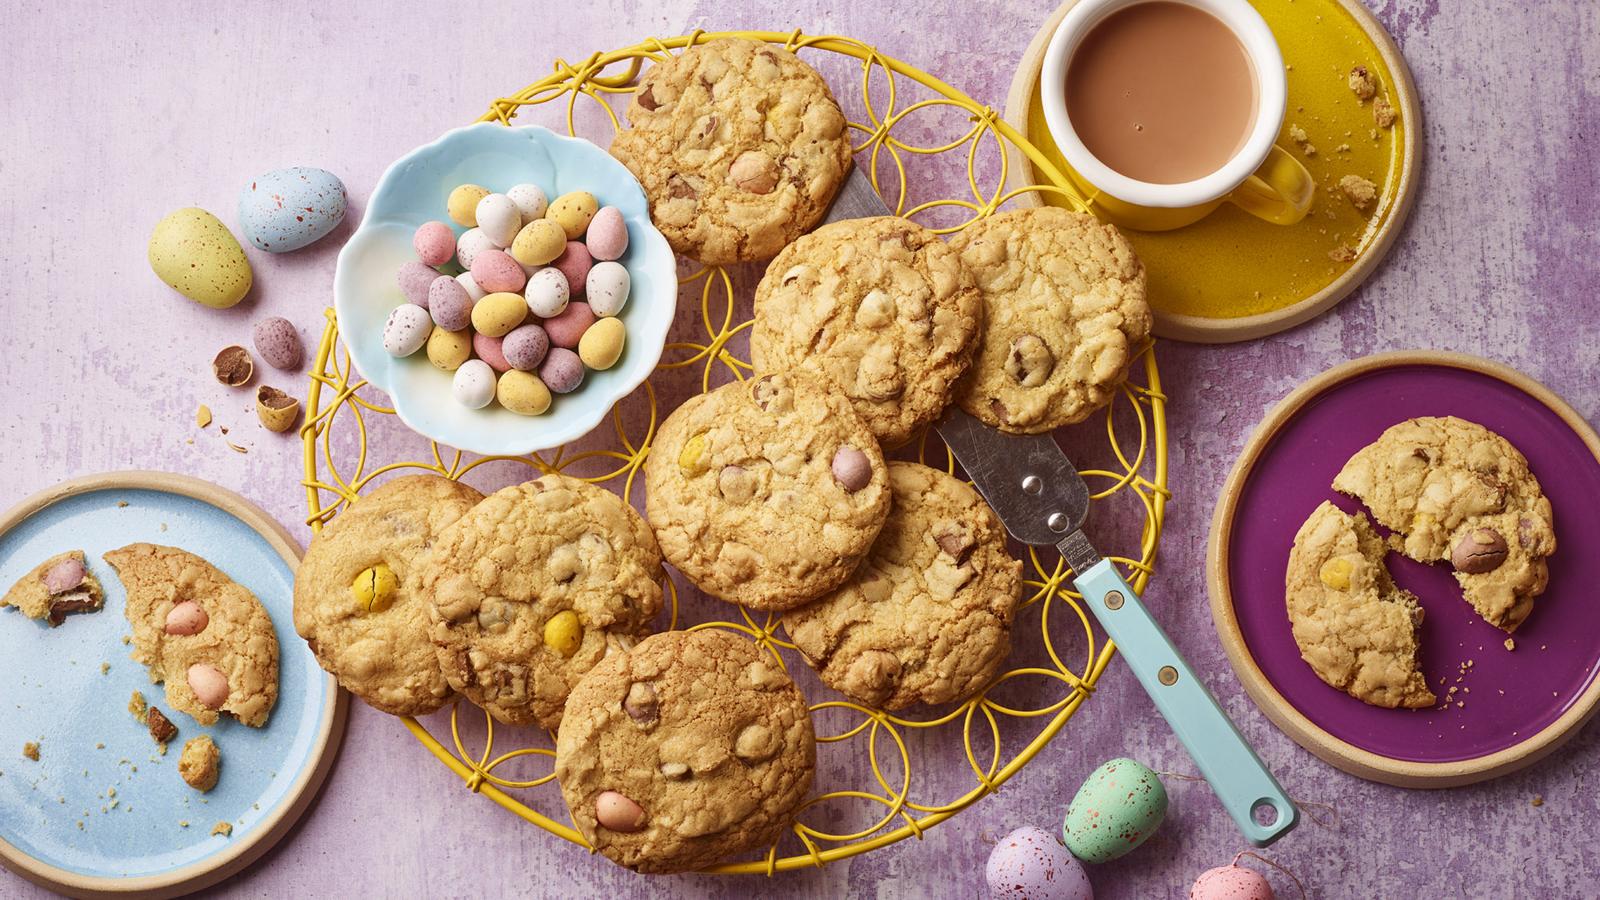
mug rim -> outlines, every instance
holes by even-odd
[[[1185,182],[1165,184],[1137,180],[1114,170],[1089,152],[1071,124],[1066,105],[1065,82],[1071,57],[1089,31],[1114,12],[1154,0],[1080,0],[1068,12],[1050,38],[1041,69],[1041,97],[1044,115],[1053,139],[1073,169],[1091,185],[1123,201],[1150,208],[1187,208],[1220,200],[1242,183],[1268,159],[1286,113],[1287,88],[1281,52],[1266,20],[1245,0],[1166,0],[1201,9],[1215,16],[1240,40],[1254,68],[1258,91],[1257,118],[1244,143],[1225,164],[1203,177]]]

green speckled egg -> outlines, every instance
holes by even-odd
[[[1167,794],[1157,775],[1143,764],[1128,758],[1117,758],[1104,763],[1087,778],[1068,807],[1063,829],[1064,842],[1074,856],[1088,863],[1102,863],[1118,858],[1139,846],[1155,832],[1163,820],[1168,806]]]
[[[227,308],[237,304],[248,292],[252,284],[251,267],[240,244],[222,222],[205,210],[193,207],[176,210],[157,223],[148,244],[148,260],[155,274],[179,293],[208,307]]]

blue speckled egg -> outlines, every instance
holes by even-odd
[[[1073,855],[1086,862],[1098,864],[1120,857],[1139,846],[1155,832],[1164,819],[1168,804],[1167,794],[1158,776],[1147,767],[1132,758],[1117,758],[1104,763],[1088,777],[1069,805],[1063,828],[1064,842]]]
[[[239,205],[239,224],[247,239],[255,248],[274,253],[282,253],[300,249],[326,236],[340,224],[347,212],[347,193],[340,179],[325,170],[308,167],[292,167],[268,172],[254,179],[241,191]]]
[[[1049,832],[1034,826],[1022,826],[1000,840],[992,851],[986,866],[986,878],[991,900],[1093,900],[1093,889],[1081,864]]]

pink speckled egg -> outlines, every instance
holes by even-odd
[[[569,302],[563,311],[557,315],[544,320],[542,324],[553,346],[572,350],[576,349],[583,334],[598,319],[586,302]]]
[[[578,355],[570,350],[558,347],[549,350],[538,372],[540,378],[553,393],[564,394],[577,389],[583,381],[585,369]]]
[[[475,282],[488,293],[521,291],[527,281],[527,276],[522,267],[510,255],[499,249],[488,249],[477,253],[470,270]]]
[[[628,234],[625,220],[617,208],[608,206],[599,209],[589,224],[585,239],[588,249],[595,260],[610,261],[619,259],[626,251],[628,244]]]
[[[510,332],[503,338],[501,349],[505,359],[513,368],[524,371],[535,371],[544,359],[550,346],[546,332],[539,324],[528,323],[520,326]]]
[[[986,874],[991,900],[1093,900],[1093,889],[1081,864],[1050,832],[1035,826],[1022,826],[1000,840],[991,853],[986,866]]]
[[[409,261],[401,265],[397,273],[397,282],[402,293],[408,301],[425,309],[428,307],[428,298],[429,290],[434,280],[439,277],[440,273],[419,261]]]
[[[447,263],[454,257],[456,248],[456,235],[449,225],[440,221],[430,221],[420,226],[414,234],[413,245],[420,261],[429,266],[438,266]]]
[[[472,337],[473,350],[477,357],[483,360],[497,373],[504,373],[512,367],[504,355],[502,347],[504,337],[495,337],[480,333],[474,333]]]
[[[580,241],[568,241],[564,252],[549,264],[564,275],[569,285],[569,296],[581,295],[584,291],[588,273],[594,261],[588,248]]]
[[[1189,896],[1192,900],[1275,900],[1275,895],[1269,883],[1259,872],[1237,865],[1227,865],[1208,870],[1198,878],[1191,889]]]
[[[471,311],[474,303],[467,290],[458,279],[447,275],[439,275],[430,287],[428,308],[435,324],[448,332],[457,332],[467,327],[470,323]]]

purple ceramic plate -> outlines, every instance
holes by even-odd
[[[1600,469],[1587,426],[1574,427],[1562,413],[1583,421],[1547,392],[1548,403],[1531,390],[1460,362],[1420,363],[1408,355],[1317,388],[1266,440],[1248,471],[1233,474],[1238,486],[1224,548],[1213,538],[1213,574],[1226,565],[1225,589],[1213,600],[1224,644],[1230,641],[1224,613],[1230,604],[1247,657],[1242,667],[1236,644],[1229,649],[1241,678],[1250,686],[1249,660],[1289,707],[1334,739],[1381,757],[1413,763],[1460,763],[1514,751],[1536,737],[1554,747],[1545,731],[1565,719],[1563,731],[1580,724],[1595,703],[1591,686],[1600,667],[1600,605],[1592,596],[1600,578],[1600,555],[1591,551],[1600,532]],[[1425,710],[1391,710],[1370,706],[1324,684],[1301,659],[1285,612],[1284,585],[1287,560],[1295,532],[1318,504],[1328,499],[1349,512],[1362,507],[1328,486],[1349,457],[1391,425],[1411,417],[1448,415],[1475,421],[1507,438],[1524,453],[1553,507],[1559,549],[1550,560],[1550,585],[1514,636],[1515,650],[1505,648],[1506,634],[1479,619],[1462,595],[1447,565],[1426,566],[1391,552],[1387,561],[1397,583],[1417,595],[1427,614],[1421,629],[1423,666],[1435,695],[1450,702]],[[1272,703],[1252,689],[1270,715]]]

